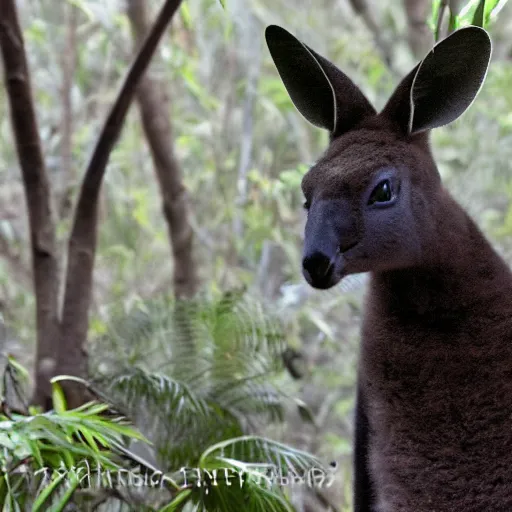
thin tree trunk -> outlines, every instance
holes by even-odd
[[[248,186],[247,179],[251,164],[254,133],[253,119],[254,107],[257,91],[257,87],[260,74],[261,58],[261,48],[253,42],[258,39],[259,25],[254,15],[248,13],[242,30],[247,64],[246,65],[246,84],[245,98],[243,110],[242,127],[240,146],[240,156],[237,181],[237,196],[235,202],[235,215],[233,224],[234,236],[239,239],[242,239],[244,232],[244,211],[247,201]]]
[[[36,302],[36,319],[37,341],[35,392],[34,402],[48,408],[48,400],[51,395],[49,379],[53,376],[56,365],[56,341],[58,337],[58,304],[59,274],[56,239],[50,185],[46,171],[33,102],[29,72],[25,53],[23,35],[20,27],[14,0],[2,0],[0,11],[0,44],[4,66],[4,78],[10,105],[11,118],[18,157],[22,173],[28,213],[32,256],[33,278]]]
[[[65,47],[62,54],[61,62],[62,80],[61,90],[62,106],[61,129],[61,166],[63,177],[61,196],[59,199],[59,214],[60,218],[67,218],[71,211],[72,205],[72,192],[76,177],[76,170],[73,164],[72,151],[73,123],[73,112],[72,97],[73,79],[76,67],[76,41],[77,19],[77,7],[71,3],[63,4],[66,32]]]
[[[83,377],[87,375],[87,356],[85,348],[88,326],[88,313],[91,300],[94,260],[96,250],[98,206],[102,181],[111,152],[120,134],[125,118],[138,85],[146,70],[160,40],[170,20],[179,7],[181,0],[166,0],[152,28],[129,69],[112,108],[106,120],[87,168],[79,196],[69,244],[68,260],[62,318],[62,327],[59,348],[58,372]],[[68,381],[65,387],[68,403],[72,407],[78,407],[88,398],[84,388]]]
[[[174,291],[177,299],[194,297],[198,287],[197,266],[193,251],[193,232],[189,219],[189,204],[186,190],[183,184],[182,172],[173,150],[173,137],[168,97],[164,91],[164,85],[147,74],[141,81],[137,91],[137,99],[140,109],[143,127],[151,152],[155,170],[161,193],[163,211],[167,224],[174,266]],[[127,11],[133,30],[136,46],[140,45],[150,28],[145,0],[127,0]]]
[[[391,71],[394,71],[392,59],[393,60],[392,50],[390,45],[382,35],[381,28],[377,22],[376,16],[369,7],[367,0],[349,0],[349,2],[354,11],[359,15],[372,35],[376,46],[382,57],[385,63]]]
[[[46,409],[51,406],[51,392],[50,379],[57,374],[66,374],[82,377],[87,377],[87,359],[84,346],[87,334],[89,305],[91,298],[93,269],[96,246],[98,202],[101,185],[111,151],[120,134],[125,118],[138,84],[146,69],[164,31],[182,0],[167,0],[129,70],[103,128],[85,174],[79,197],[69,242],[69,253],[61,324],[58,316],[59,278],[56,240],[51,201],[51,191],[45,168],[30,85],[30,79],[22,34],[18,19],[14,0],[2,0],[0,11],[0,44],[5,71],[4,75],[10,106],[13,129],[23,178],[29,216],[37,318],[37,353],[35,402]],[[86,389],[68,381],[64,386],[68,405],[72,408],[81,405],[88,397]]]
[[[408,39],[409,47],[416,58],[423,58],[431,48],[434,42],[433,36],[427,22],[431,5],[431,0],[403,0],[405,10],[407,19]]]
[[[137,99],[141,115],[144,132],[149,145],[162,199],[162,207],[167,226],[170,245],[173,258],[173,284],[176,300],[173,313],[174,334],[173,339],[173,358],[183,365],[187,363],[196,365],[195,351],[196,345],[192,319],[194,305],[189,301],[197,292],[199,284],[197,265],[193,250],[193,231],[190,221],[188,197],[183,182],[182,172],[174,152],[172,127],[170,119],[170,103],[163,84],[148,74],[141,81],[137,91]],[[145,0],[127,0],[127,13],[133,30],[135,45],[139,46],[149,29],[148,14]]]

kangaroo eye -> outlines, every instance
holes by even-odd
[[[392,197],[393,197],[392,192],[391,184],[389,180],[384,180],[377,185],[373,191],[369,199],[368,204],[371,205],[377,203],[385,203],[391,201]]]

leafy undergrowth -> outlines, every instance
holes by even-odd
[[[0,502],[4,511],[74,510],[223,511],[294,511],[289,492],[296,486],[325,487],[333,483],[333,472],[311,454],[261,436],[255,428],[258,418],[266,422],[281,422],[286,401],[305,409],[303,405],[287,398],[272,385],[272,375],[277,369],[276,357],[282,349],[283,338],[262,312],[239,297],[226,301],[225,297],[219,301],[194,303],[192,309],[180,311],[174,302],[158,301],[140,306],[114,328],[125,356],[116,352],[112,327],[103,339],[111,344],[109,351],[97,347],[104,355],[105,371],[96,373],[89,382],[81,381],[98,400],[68,411],[59,382],[66,376],[53,379],[53,410],[44,413],[26,405],[23,381],[27,379],[25,370],[12,358],[8,358],[4,373],[2,408],[0,412]],[[163,343],[168,343],[173,340],[170,366],[163,365]],[[180,319],[187,318],[186,327],[169,329],[177,312]],[[194,331],[193,344],[186,343]]]

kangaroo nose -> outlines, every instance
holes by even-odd
[[[317,251],[309,255],[305,256],[302,263],[304,271],[309,277],[313,284],[328,281],[333,271],[333,264],[330,258],[321,252]]]

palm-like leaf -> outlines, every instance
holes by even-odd
[[[8,510],[49,510],[58,511],[64,509],[85,476],[90,472],[90,468],[101,467],[103,471],[115,471],[126,466],[127,462],[121,449],[125,437],[144,441],[142,435],[130,427],[120,418],[105,419],[102,415],[107,409],[106,405],[88,403],[77,410],[28,415],[0,415],[0,504],[8,503]]]
[[[200,464],[208,465],[209,461],[220,461],[227,462],[240,461],[244,470],[248,471],[252,464],[268,467],[278,478],[290,476],[300,478],[312,470],[326,471],[321,461],[309,453],[293,448],[281,443],[257,436],[240,436],[242,437],[227,440],[212,446],[204,452],[200,460]],[[273,474],[270,478],[274,478]]]
[[[193,510],[206,511],[233,512],[241,510],[254,511],[274,511],[279,512],[294,511],[282,490],[282,486],[291,484],[312,485],[332,481],[331,474],[318,459],[309,454],[274,441],[256,436],[243,436],[238,438],[227,440],[210,447],[199,457],[198,469],[182,470],[175,476],[187,490],[187,495],[178,495],[173,510],[179,510],[187,503],[195,504]]]
[[[222,367],[226,360],[239,354],[258,355],[269,371],[280,369],[280,356],[285,347],[284,335],[278,321],[265,311],[259,303],[237,294],[226,294],[219,299],[204,298],[186,301],[178,301],[166,296],[146,301],[140,301],[126,309],[122,304],[111,307],[107,333],[95,344],[96,350],[92,352],[93,368],[96,372],[105,363],[115,367],[121,363],[133,364],[142,362],[152,369],[166,370],[179,380],[185,380],[190,372],[195,373],[205,365],[211,370],[220,370],[219,378],[224,382],[225,376]],[[251,358],[239,362],[238,373],[245,374],[245,369],[251,371]],[[190,345],[192,340],[196,350],[191,354],[183,349]],[[113,353],[109,361],[105,361],[105,353]],[[213,368],[217,362],[220,368]]]
[[[321,468],[319,461],[307,453],[257,436],[245,435],[256,430],[259,421],[266,423],[283,420],[284,396],[271,381],[282,364],[281,355],[285,348],[284,337],[278,323],[258,303],[249,300],[239,293],[225,295],[217,300],[200,300],[176,303],[167,297],[139,304],[129,312],[117,310],[113,313],[111,325],[107,333],[96,345],[96,354],[102,358],[92,385],[99,395],[134,420],[155,444],[159,466],[172,472],[172,481],[181,482],[182,489],[163,510],[256,510],[287,511],[292,509],[279,486],[283,479],[303,475],[313,467]],[[200,468],[208,474],[228,468],[234,473],[244,475],[244,485],[229,485],[220,475],[218,486],[196,478],[191,484],[176,468]],[[275,482],[267,486],[261,484],[261,469],[274,468]],[[112,353],[112,348],[117,349],[110,361],[105,361],[104,354]]]
[[[188,384],[178,382],[165,375],[147,372],[139,368],[133,368],[114,378],[97,381],[96,385],[109,400],[131,417],[140,417],[141,409],[149,416],[142,421],[146,431],[156,444],[160,460],[164,468],[173,468],[192,463],[198,458],[204,447],[229,437],[242,434],[237,419],[226,410],[219,407],[217,403],[209,401],[191,389]],[[217,427],[212,429],[212,424]]]
[[[249,300],[239,293],[232,293],[215,300],[201,299],[178,303],[166,297],[136,304],[129,314],[118,309],[114,311],[108,332],[96,345],[97,350],[91,356],[101,355],[102,361],[95,365],[102,372],[96,372],[95,387],[102,390],[105,398],[131,417],[156,444],[164,466],[170,468],[192,463],[210,445],[254,430],[259,422],[263,424],[282,420],[284,396],[271,382],[272,377],[281,366],[281,354],[285,347],[284,337],[278,323],[257,302]],[[116,349],[111,360],[106,362],[103,355],[112,352],[112,348]]]

